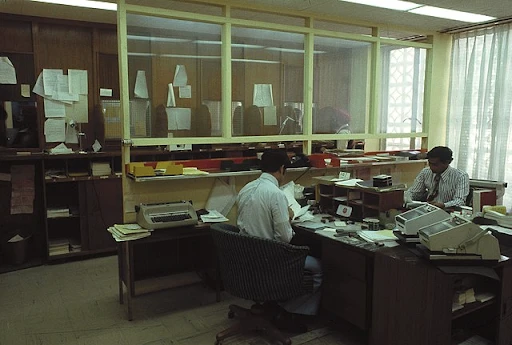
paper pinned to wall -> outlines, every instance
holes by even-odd
[[[57,75],[56,90],[52,96],[53,99],[69,104],[80,99],[78,94],[73,94],[69,92],[69,80],[68,75]]]
[[[174,93],[173,84],[171,83],[168,84],[168,89],[167,102],[166,107],[175,107],[176,105],[175,97]]]
[[[25,98],[29,98],[30,96],[30,85],[28,84],[21,84],[21,96]]]
[[[191,130],[191,108],[166,108],[166,111],[168,119],[168,130]]]
[[[147,85],[146,74],[144,70],[138,70],[137,73],[134,92],[135,97],[140,98],[145,98],[145,99],[149,98]]]
[[[260,107],[273,106],[272,84],[254,84],[253,93],[253,105]]]
[[[139,137],[146,136],[146,119],[147,111],[149,107],[149,100],[132,100],[130,103],[130,123],[134,130],[134,135]]]
[[[44,85],[43,80],[42,73],[40,73],[37,78],[36,82],[32,91],[36,94],[43,97],[45,96]]]
[[[56,92],[57,80],[57,76],[64,74],[62,69],[43,69],[42,76],[43,74],[43,82],[44,90],[45,94],[42,96],[48,95],[52,95]]]
[[[174,86],[179,87],[186,86],[188,82],[188,79],[186,69],[184,65],[176,65],[173,83]]]
[[[8,57],[0,57],[0,84],[17,84],[16,71],[14,66]]]
[[[220,178],[216,179],[205,206],[205,209],[210,210],[215,210],[221,213],[222,215],[227,216],[229,212],[234,205],[236,201],[237,195],[235,187],[235,178],[230,176],[227,182]]]
[[[45,134],[46,142],[64,142],[66,137],[65,132],[65,118],[50,118],[45,121],[44,134]]]
[[[65,116],[69,119],[71,119],[78,123],[88,123],[88,95],[79,95],[78,102],[74,102],[71,104],[65,104]]]
[[[184,85],[186,86],[179,87],[179,97],[182,98],[192,98],[192,96],[191,85]]]
[[[104,88],[100,88],[100,97],[112,97],[113,95],[113,90],[111,89]]]
[[[61,102],[52,99],[46,98],[44,98],[44,106],[45,116],[46,118],[57,117],[63,117],[66,115],[65,108],[65,104]]]
[[[78,134],[76,129],[73,125],[73,127],[70,126],[69,121],[66,125],[66,132],[65,143],[74,144],[78,144]]]
[[[72,94],[76,94],[87,95],[88,93],[88,70],[68,69],[69,85],[68,92]]]
[[[263,110],[264,125],[268,125],[266,126],[273,125],[277,125],[277,121],[276,108],[275,106],[265,106]]]

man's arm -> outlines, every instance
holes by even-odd
[[[416,177],[412,185],[409,189],[404,192],[404,199],[406,203],[412,201],[424,201],[425,195],[426,194],[425,175],[424,170],[422,170]]]
[[[468,174],[464,172],[457,178],[456,182],[455,193],[452,200],[445,202],[444,205],[447,208],[457,206],[461,206],[465,205],[467,197],[469,193],[469,178]]]
[[[278,194],[276,199],[271,206],[272,210],[272,217],[275,235],[275,239],[286,243],[290,242],[294,234],[291,226],[290,221],[288,209],[286,196],[283,194]]]

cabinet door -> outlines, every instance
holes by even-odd
[[[116,223],[122,223],[122,190],[121,179],[95,179],[88,181],[84,181],[85,187],[86,202],[87,208],[87,235],[89,243],[89,250],[98,250],[111,248],[115,250],[115,242],[110,234],[106,229],[110,226]]]

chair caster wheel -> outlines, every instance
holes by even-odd
[[[229,311],[228,313],[228,317],[229,319],[233,319],[235,317],[235,313],[233,311]]]

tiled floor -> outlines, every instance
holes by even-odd
[[[124,307],[118,303],[117,257],[111,256],[80,261],[31,268],[0,275],[0,345],[73,345],[77,344],[98,345],[177,345],[202,345],[214,344],[216,333],[231,325],[234,321],[227,318],[227,305],[234,302],[244,305],[250,304],[234,298],[224,293],[222,302],[215,302],[215,292],[199,284],[142,296],[134,300],[134,321],[127,321]],[[361,340],[355,341],[352,336],[345,335],[331,327],[327,321],[318,321],[310,332],[293,336],[292,344],[325,345],[331,344],[362,345]],[[272,344],[258,333],[234,337],[222,343],[228,345],[242,344],[261,345]]]

